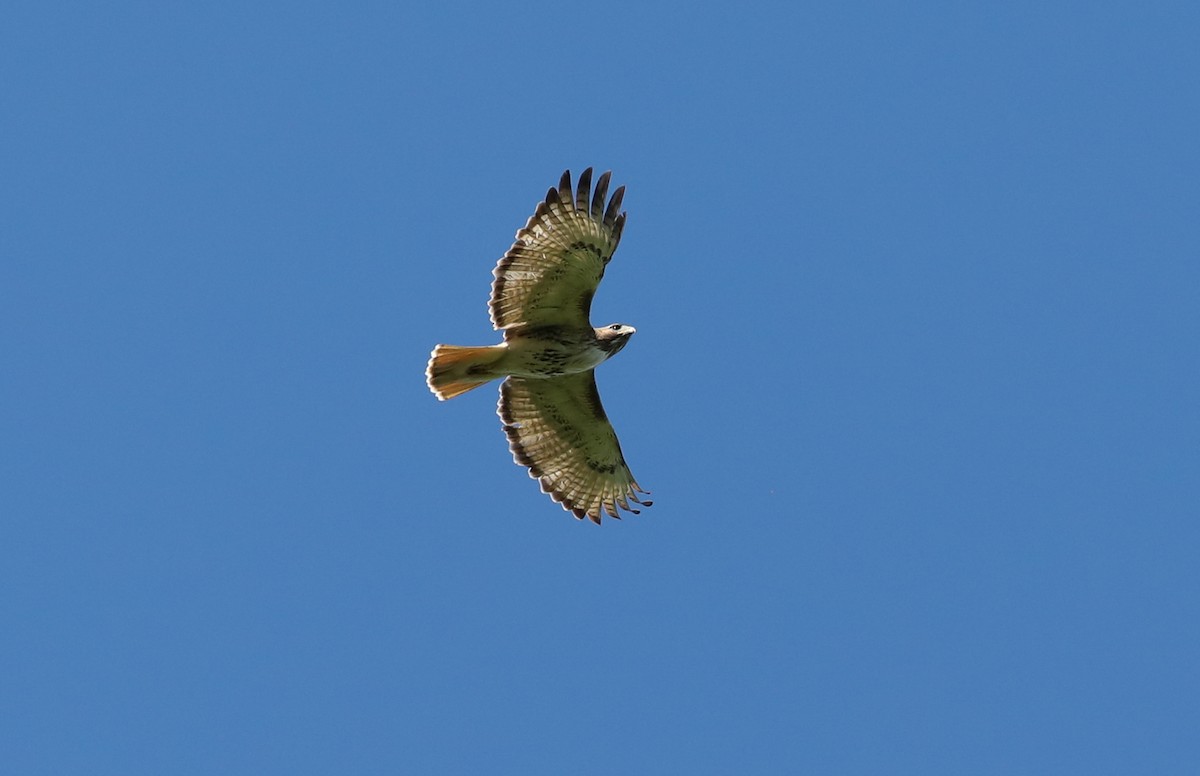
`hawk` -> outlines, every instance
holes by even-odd
[[[640,511],[629,503],[650,506],[638,495],[650,493],[639,486],[625,461],[616,435],[603,409],[594,376],[595,367],[621,350],[637,330],[619,322],[595,329],[590,322],[591,300],[620,239],[627,215],[620,210],[625,188],[619,187],[605,205],[611,172],[600,175],[592,192],[592,168],[586,169],[573,190],[569,170],[563,173],[558,188],[551,188],[494,270],[489,307],[493,328],[503,332],[504,342],[495,346],[467,347],[439,344],[433,349],[426,371],[427,384],[439,400],[447,400],[495,379],[502,378],[498,411],[515,463],[527,468],[548,495],[579,519],[586,517],[599,525],[602,512],[619,519],[622,509],[636,514]]]

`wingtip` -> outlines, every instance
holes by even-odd
[[[604,223],[611,228],[614,227],[620,213],[620,208],[623,202],[623,198],[625,190],[625,186],[623,185],[616,189],[611,198],[604,215]]]
[[[576,188],[574,204],[577,211],[585,213],[589,212],[589,197],[591,189],[592,168],[588,167],[580,174]]]
[[[570,171],[566,170],[561,177],[558,188],[558,198],[561,203],[573,206],[573,195]]]

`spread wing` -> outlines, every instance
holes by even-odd
[[[595,191],[591,192],[592,169],[588,168],[580,176],[577,189],[572,191],[570,171],[564,172],[557,189],[552,188],[523,228],[517,232],[515,243],[495,267],[490,302],[491,321],[497,330],[520,325],[558,325],[589,329],[590,303],[607,265],[617,247],[625,221],[625,213],[620,211],[625,187],[618,188],[605,208],[605,201],[611,173],[606,171],[598,178]]]
[[[529,468],[530,476],[540,481],[542,491],[580,519],[586,516],[599,525],[602,510],[615,518],[621,518],[617,507],[639,514],[629,501],[648,507],[653,502],[640,500],[638,493],[648,494],[635,481],[624,459],[615,433],[602,407],[593,374],[593,370],[546,379],[508,378],[502,383],[498,411],[516,463]]]

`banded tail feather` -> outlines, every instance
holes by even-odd
[[[505,346],[468,347],[438,344],[432,352],[426,371],[427,384],[438,399],[444,401],[469,391],[503,375],[492,368],[505,352]]]

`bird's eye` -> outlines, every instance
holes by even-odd
[[[618,331],[622,328],[620,324],[614,324],[609,327],[609,329],[614,331]]]

